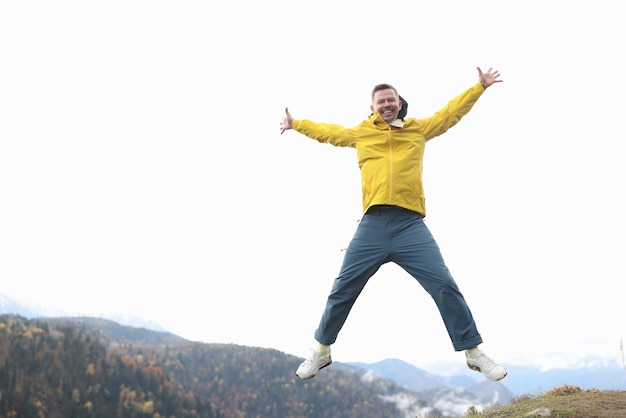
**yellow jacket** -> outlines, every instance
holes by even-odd
[[[484,87],[478,83],[453,99],[444,107],[431,116],[422,119],[408,118],[404,121],[397,120],[389,125],[377,112],[353,128],[348,129],[336,124],[318,123],[307,120],[295,120],[291,123],[293,129],[322,143],[328,143],[335,146],[356,148],[362,183],[363,214],[373,205],[396,205],[426,215],[425,201],[422,180],[422,168],[425,142],[444,133],[468,113],[484,91]]]

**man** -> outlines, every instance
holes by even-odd
[[[347,249],[339,275],[335,280],[315,336],[318,345],[295,372],[300,379],[311,379],[323,368],[331,364],[330,345],[334,343],[353,305],[370,277],[385,263],[393,261],[414,277],[433,298],[441,315],[455,351],[465,351],[467,365],[494,381],[502,380],[508,372],[477,347],[483,342],[469,308],[445,264],[437,244],[423,221],[426,212],[422,180],[422,161],[426,142],[450,129],[469,111],[487,88],[501,81],[499,72],[491,69],[485,72],[478,68],[479,82],[453,99],[443,108],[431,116],[420,119],[398,117],[402,104],[396,88],[388,84],[381,84],[374,87],[372,94],[371,114],[368,119],[351,129],[337,125],[294,119],[286,108],[281,127],[281,134],[292,129],[320,142],[342,147],[356,148],[362,181],[363,216]]]

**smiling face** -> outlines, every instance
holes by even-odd
[[[401,103],[397,94],[393,88],[389,88],[385,89],[379,90],[373,94],[373,99],[371,107],[371,111],[374,113],[378,112],[386,122],[390,123],[397,119],[398,113],[401,107]]]

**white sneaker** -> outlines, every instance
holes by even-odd
[[[317,374],[319,370],[331,364],[332,362],[330,351],[327,355],[323,355],[311,348],[311,353],[309,357],[297,368],[296,375],[301,379],[309,379],[313,377]]]
[[[466,352],[466,361],[469,368],[476,371],[480,372],[486,377],[490,380],[494,381],[498,381],[504,378],[507,374],[506,370],[503,367],[496,363],[484,353],[480,350],[473,358],[469,357]]]

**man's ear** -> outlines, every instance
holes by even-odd
[[[370,109],[373,115],[375,112],[375,110],[373,105],[370,105]]]

